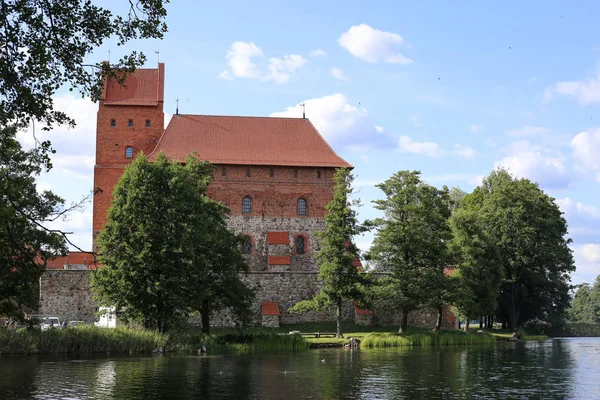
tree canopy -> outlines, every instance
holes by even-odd
[[[402,320],[399,332],[406,332],[408,312],[430,302],[436,303],[436,308],[445,302],[448,282],[443,272],[448,260],[447,243],[451,236],[448,220],[450,215],[448,189],[440,190],[421,181],[420,171],[403,171],[398,172],[377,187],[381,189],[385,195],[384,199],[374,201],[375,207],[383,212],[385,216],[372,222],[377,229],[373,244],[367,256],[376,263],[381,270],[388,272],[391,275],[381,280],[377,288],[377,297],[385,299],[384,303],[393,309],[402,310]]]
[[[348,169],[341,168],[335,171],[333,178],[335,183],[333,199],[326,205],[325,230],[317,233],[322,245],[316,257],[316,261],[319,266],[319,272],[318,276],[323,285],[320,291],[313,299],[299,302],[290,309],[291,312],[304,312],[310,310],[323,310],[332,309],[336,310],[337,332],[338,337],[343,337],[342,322],[342,306],[345,301],[361,302],[366,299],[365,286],[368,282],[365,275],[359,270],[354,261],[358,256],[358,250],[353,242],[354,236],[363,232],[364,228],[357,220],[356,212],[352,207],[357,205],[357,201],[353,201],[351,197],[353,192],[352,183],[354,178]]]
[[[575,293],[571,308],[569,311],[570,318],[573,322],[592,323],[600,324],[600,275],[596,277],[595,283],[591,285],[587,283],[581,285]]]
[[[507,171],[500,169],[492,172],[462,203],[466,209],[479,213],[483,219],[484,228],[498,250],[504,267],[504,281],[501,287],[500,298],[500,317],[509,322],[510,328],[515,329],[526,321],[537,319],[557,324],[562,320],[569,302],[570,274],[575,268],[569,239],[567,239],[567,223],[555,201],[541,190],[537,184],[525,179],[515,179]]]
[[[27,125],[33,120],[41,122],[46,129],[56,124],[74,124],[72,117],[54,109],[53,97],[57,91],[65,88],[96,100],[101,93],[103,78],[109,75],[123,81],[126,74],[144,63],[146,58],[143,53],[133,52],[110,64],[100,62],[88,63],[86,57],[109,39],[116,38],[119,46],[133,39],[161,38],[167,29],[164,20],[166,13],[164,6],[169,0],[131,0],[126,15],[120,15],[89,0],[31,1],[1,0],[0,13],[2,21],[0,28],[0,126],[15,125],[22,127]]]
[[[16,138],[16,127],[0,128],[0,314],[19,318],[23,316],[23,308],[36,309],[39,301],[38,281],[46,267],[46,260],[66,251],[66,241],[62,233],[45,228],[45,224],[60,217],[65,212],[62,199],[49,191],[38,192],[35,180],[41,172],[50,168],[50,161],[47,154],[49,143],[42,143],[40,147],[24,152]]]
[[[115,187],[112,204],[108,211],[108,221],[98,238],[100,269],[93,275],[93,291],[102,305],[115,306],[123,319],[134,321],[166,331],[195,311],[203,313],[203,323],[208,324],[210,313],[225,307],[233,307],[240,319],[247,315],[252,293],[240,279],[239,273],[247,270],[247,264],[240,250],[240,238],[228,229],[226,223],[228,208],[206,196],[206,189],[211,181],[213,166],[189,156],[183,164],[176,160],[169,160],[162,152],[153,163],[149,162],[142,153],[128,166]]]

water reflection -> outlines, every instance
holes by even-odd
[[[324,350],[292,355],[181,357],[168,356],[137,358],[132,357],[116,358],[105,357],[79,358],[20,356],[0,357],[0,398],[16,399],[31,398],[126,399],[184,399],[191,398],[214,399],[230,398],[241,399],[332,399],[351,398],[372,399],[493,398],[600,398],[600,339],[567,339],[525,343],[504,343],[489,347],[431,349],[367,350]]]

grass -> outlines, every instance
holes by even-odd
[[[432,346],[449,346],[468,345],[491,344],[497,340],[491,335],[486,333],[466,333],[458,331],[446,331],[430,332],[407,334],[391,333],[375,333],[369,334],[363,337],[361,343],[361,347],[381,348],[392,347]]]
[[[151,353],[162,348],[166,343],[168,337],[154,331],[140,329],[120,327],[113,329],[101,328],[91,325],[74,328],[62,329],[53,329],[45,331],[26,329],[10,330],[0,329],[0,354],[37,354],[60,353],[109,353],[114,354]]]

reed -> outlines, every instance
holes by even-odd
[[[143,353],[152,353],[163,348],[167,340],[168,336],[149,330],[134,328],[119,327],[114,329],[101,328],[91,325],[65,329],[53,329],[45,331],[28,329],[8,330],[4,329],[0,330],[0,354],[38,354],[61,353],[111,353],[120,354]]]
[[[390,347],[434,346],[454,346],[465,345],[488,344],[495,342],[495,338],[487,333],[468,333],[453,331],[442,331],[440,332],[433,332],[410,334],[388,333],[374,333],[366,335],[361,342],[361,347],[381,348]]]

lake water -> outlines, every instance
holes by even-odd
[[[489,399],[600,399],[600,338],[568,338],[540,342],[502,343],[492,346],[433,349],[425,348],[390,350],[355,350],[339,349],[315,350],[293,355],[211,356],[101,357],[74,358],[42,356],[0,356],[0,399],[7,399],[309,399],[454,399],[464,398]]]

